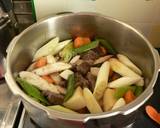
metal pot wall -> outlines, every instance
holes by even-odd
[[[9,87],[15,95],[19,96],[22,100],[26,109],[29,113],[32,119],[38,124],[42,127],[49,128],[55,127],[66,128],[75,128],[90,127],[94,128],[97,124],[101,124],[97,127],[105,127],[110,124],[116,127],[123,127],[131,120],[133,121],[136,110],[146,102],[153,93],[153,88],[157,78],[160,63],[158,54],[145,37],[136,30],[130,26],[120,21],[99,14],[91,13],[76,13],[72,14],[66,14],[52,17],[34,24],[25,30],[13,40],[7,50],[7,67],[5,77]],[[131,60],[141,68],[144,74],[146,88],[144,92],[134,101],[127,105],[116,110],[97,114],[71,114],[59,112],[48,108],[33,100],[22,91],[15,81],[13,74],[25,69],[31,62],[33,56],[37,49],[41,47],[47,41],[55,36],[59,36],[62,40],[73,37],[79,35],[86,35],[91,37],[96,36],[101,37],[110,41],[117,51],[128,56]]]

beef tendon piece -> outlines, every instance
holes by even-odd
[[[91,50],[90,49],[89,51],[85,53],[80,57],[84,60],[96,60],[99,56],[95,51]]]
[[[88,72],[87,74],[87,78],[89,82],[89,87],[92,92],[94,91],[96,80],[96,76],[92,75],[91,72]]]
[[[90,69],[90,65],[86,62],[81,63],[79,66],[78,64],[76,68],[77,72],[78,72],[84,75],[86,75]]]
[[[95,53],[99,56],[103,56],[106,55],[106,52],[103,51],[101,46],[98,47],[97,46],[94,50],[93,48],[94,52],[97,52]],[[106,49],[105,48],[105,50],[106,50]]]
[[[63,95],[54,93],[47,90],[43,91],[42,90],[42,94],[46,97],[47,97],[48,100],[51,105],[59,105],[63,104],[64,98],[64,96]]]
[[[75,73],[75,77],[76,81],[75,85],[76,87],[81,86],[83,89],[83,87],[87,87],[88,89],[89,85],[89,81],[83,77],[80,73]]]

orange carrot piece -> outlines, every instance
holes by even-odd
[[[39,68],[45,66],[47,63],[47,59],[44,57],[40,58],[35,64],[35,68]]]
[[[77,37],[74,41],[74,47],[77,48],[82,46],[91,42],[90,38],[86,37]]]
[[[49,83],[54,83],[54,81],[50,76],[46,75],[40,77],[43,78],[45,80]]]
[[[133,92],[131,91],[133,90],[129,90],[125,93],[124,98],[126,102],[126,103],[130,103],[131,102],[136,98]]]
[[[149,105],[148,104],[145,108],[147,115],[153,120],[159,124],[160,124],[160,115],[155,108]]]

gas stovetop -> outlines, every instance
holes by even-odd
[[[6,83],[4,82],[6,81],[1,81],[0,86],[0,128],[40,128],[29,116],[27,112],[25,110],[21,101],[18,97],[13,96],[9,89],[8,88]],[[144,108],[146,104],[149,105],[147,104],[153,105],[156,109],[160,111],[160,92],[159,94],[160,86],[160,73],[154,89],[154,93],[147,103],[138,110],[137,118],[136,118],[135,122],[127,127],[128,128],[143,128],[141,127],[150,128],[159,128],[160,126],[154,122],[146,115],[145,110]],[[113,128],[109,126],[108,126],[104,128]]]

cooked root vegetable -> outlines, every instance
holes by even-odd
[[[160,115],[157,111],[153,106],[147,105],[145,109],[146,111],[146,112],[150,118],[159,124],[160,124]]]
[[[66,93],[66,88],[64,88],[58,85],[55,85],[57,89],[60,93],[61,94],[65,95]]]
[[[33,63],[28,67],[26,71],[30,71],[29,72],[34,70],[35,69],[35,65],[36,63],[35,62]]]
[[[99,64],[104,62],[111,58],[113,55],[109,55],[101,57],[96,60],[95,60],[94,64]]]
[[[91,113],[98,113],[103,112],[100,106],[95,98],[91,92],[88,88],[84,88],[83,91],[83,95],[85,99],[86,103],[86,105],[88,109],[90,112]]]
[[[71,59],[70,64],[74,64],[80,59],[80,55],[77,55]]]
[[[71,96],[73,97],[68,98],[70,99],[65,102],[64,103],[63,105],[68,108],[72,109],[73,110],[78,110],[83,108],[87,105],[86,104],[85,100],[83,96],[83,92],[80,86],[78,87],[77,87],[73,95]]]
[[[39,75],[43,76],[41,75],[47,75],[52,73],[61,71],[71,68],[71,65],[66,63],[61,62],[57,62],[53,64],[49,64],[40,68],[38,68],[32,71],[36,74]]]
[[[110,64],[113,71],[121,75],[122,76],[137,77],[141,78],[141,76],[140,76],[130,69],[125,65],[118,60],[119,59],[112,58],[110,59],[109,60]]]
[[[118,54],[117,57],[120,61],[121,62],[127,66],[135,72],[140,75],[142,75],[142,71],[130,60],[127,56],[120,54]]]
[[[126,86],[131,85],[135,83],[141,79],[142,78],[136,77],[130,77],[124,76],[126,77],[122,77],[115,80],[109,83],[108,82],[108,87],[113,88],[117,88]]]
[[[77,48],[87,44],[91,42],[90,38],[86,37],[77,37],[76,39],[75,37],[74,43],[74,47]]]
[[[23,71],[22,70],[19,74],[20,77],[25,80],[29,83],[32,84],[38,88],[38,89],[43,90],[48,90],[54,93],[58,93],[59,95],[59,92],[56,87],[56,86],[53,85],[48,83],[48,82],[39,76],[31,72]]]
[[[50,104],[48,102],[38,89],[35,87],[33,87],[35,86],[31,84],[24,80],[20,78],[16,78],[16,80],[27,94],[34,98],[36,99],[34,100],[37,100],[47,105],[48,104]]]
[[[132,90],[128,90],[125,94],[124,97],[125,101],[127,104],[131,102],[136,98]]]
[[[64,100],[65,103],[73,94],[75,89],[75,78],[74,74],[71,74],[68,79],[67,88],[67,90]]]
[[[138,86],[144,86],[144,79],[142,78],[135,84]]]
[[[128,90],[132,90],[132,92],[135,92],[136,88],[136,86],[128,86],[124,87],[116,88],[115,94],[115,98],[118,99],[124,96],[125,94]]]
[[[62,80],[62,79],[59,74],[60,73],[52,73],[50,76],[54,81],[56,85],[59,85]]]
[[[63,79],[67,80],[70,75],[74,73],[70,70],[64,70],[64,71],[60,73],[60,75]]]
[[[48,108],[62,112],[75,114],[79,114],[76,112],[71,110],[60,105],[55,105],[53,106],[48,106]]]
[[[115,90],[113,89],[109,89],[109,88],[105,90],[103,98],[103,107],[104,111],[108,111],[111,110],[111,109],[116,102],[117,101],[115,97],[114,98],[115,92]]]
[[[40,59],[35,62],[35,68],[39,68],[45,66],[47,64],[47,60],[46,57],[41,57]]]
[[[101,99],[106,88],[108,83],[109,72],[110,70],[110,66],[109,62],[105,61],[107,62],[104,62],[100,68],[100,70],[99,70],[95,86],[93,94],[94,96],[97,100]]]
[[[48,64],[52,64],[56,62],[56,60],[53,55],[48,55],[47,58],[47,62]]]
[[[54,83],[54,81],[50,76],[46,75],[42,76],[41,77],[49,83]]]
[[[99,73],[100,68],[95,67],[91,67],[90,70],[91,74],[95,76],[98,76],[98,71]]]
[[[58,46],[59,38],[60,37],[55,37],[57,38],[54,38],[46,44],[39,49],[38,49],[33,58],[33,62],[34,61],[40,58],[41,57],[46,56],[53,53],[54,49]]]
[[[123,106],[126,104],[124,99],[122,98],[120,98],[114,105],[112,109],[113,110]]]

